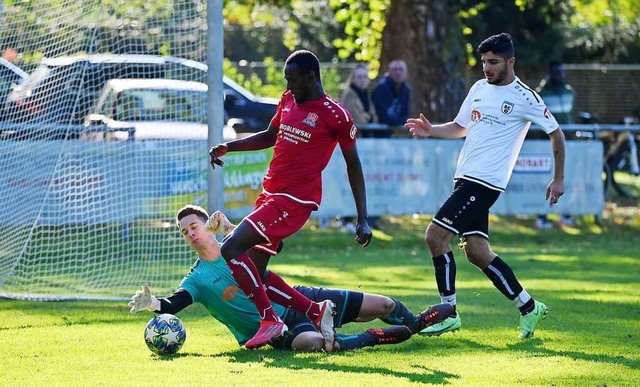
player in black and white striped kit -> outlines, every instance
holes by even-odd
[[[485,78],[478,81],[472,86],[453,122],[433,126],[421,113],[419,118],[409,119],[405,125],[415,137],[458,138],[466,137],[458,159],[453,192],[434,217],[427,229],[425,239],[433,260],[437,285],[442,301],[456,306],[456,292],[455,287],[456,265],[449,243],[455,234],[461,237],[460,243],[468,260],[484,272],[498,290],[515,303],[520,312],[520,338],[528,338],[532,336],[538,323],[547,313],[547,306],[541,302],[534,300],[522,286],[507,263],[491,250],[488,231],[489,210],[507,186],[527,132],[532,122],[542,128],[550,137],[554,161],[553,178],[546,190],[546,199],[552,207],[564,192],[565,137],[557,122],[538,94],[523,83],[514,73],[515,51],[509,34],[503,33],[486,38],[478,47]],[[421,334],[432,336],[459,329],[461,325],[460,315],[456,313],[444,321],[422,330]]]

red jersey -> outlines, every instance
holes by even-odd
[[[296,103],[290,92],[286,91],[280,99],[275,115],[270,122],[278,131],[273,157],[263,183],[264,192],[269,195],[284,195],[302,204],[318,208],[322,197],[322,172],[327,165],[338,143],[344,152],[355,146],[357,130],[350,113],[343,105],[326,94],[318,100],[306,101],[300,104]]]

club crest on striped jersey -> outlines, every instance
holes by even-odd
[[[315,128],[316,127],[316,123],[319,117],[316,113],[310,112],[306,118],[302,120],[302,123]]]
[[[503,114],[510,114],[513,110],[515,105],[514,104],[514,103],[508,101],[504,101],[502,105],[502,106],[501,110]]]

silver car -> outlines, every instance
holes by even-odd
[[[201,82],[166,79],[112,79],[107,82],[92,112],[86,118],[85,125],[88,129],[82,138],[121,140],[131,139],[140,140],[160,139],[181,140],[208,139],[207,114],[207,85]],[[235,130],[226,124],[223,128],[223,140],[231,140],[237,137]]]

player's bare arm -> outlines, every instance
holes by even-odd
[[[270,123],[267,129],[244,138],[231,141],[224,143],[218,144],[212,147],[209,152],[211,166],[215,169],[215,165],[223,167],[224,161],[219,158],[231,151],[247,151],[264,149],[274,146],[275,142],[276,142],[278,130]]]
[[[408,129],[411,134],[419,138],[425,138],[429,137],[440,138],[460,138],[465,137],[467,133],[467,129],[452,121],[441,125],[434,125],[421,113],[418,118],[412,118],[408,119],[404,126]]]
[[[551,142],[552,151],[554,159],[554,173],[553,178],[547,188],[546,193],[545,200],[549,200],[549,206],[551,207],[558,202],[559,198],[564,194],[564,175],[565,153],[565,138],[564,134],[560,128],[559,128],[549,134]]]
[[[346,151],[343,150],[343,155],[346,163],[349,182],[355,201],[358,219],[356,225],[356,238],[357,243],[365,247],[370,243],[372,237],[372,233],[368,223],[367,216],[366,192],[363,172],[356,146]]]

